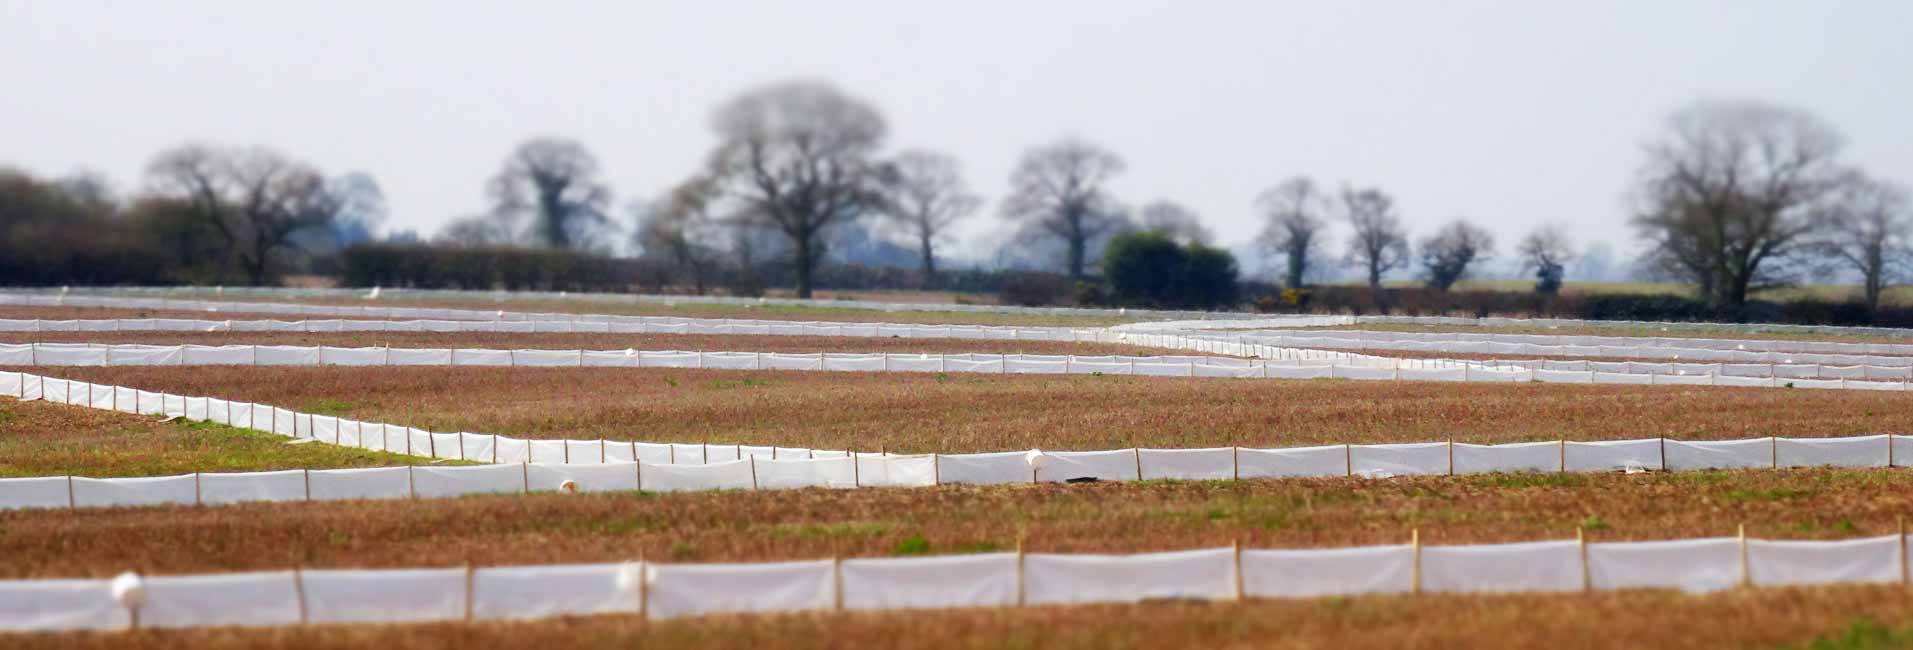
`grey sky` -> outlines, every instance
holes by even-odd
[[[1645,140],[1669,111],[1698,98],[1757,98],[1813,110],[1849,136],[1848,160],[1890,179],[1913,184],[1912,2],[1061,2],[378,2],[120,2],[0,0],[0,161],[47,175],[98,168],[123,191],[138,188],[143,164],[158,150],[187,140],[272,146],[336,173],[359,169],[377,176],[389,196],[394,226],[429,234],[449,218],[483,209],[483,185],[514,142],[536,133],[577,137],[599,156],[622,204],[660,191],[694,171],[712,142],[705,120],[713,106],[754,83],[796,77],[828,79],[878,105],[891,121],[891,147],[926,146],[954,153],[991,204],[964,231],[977,235],[998,231],[994,207],[1023,148],[1070,132],[1106,145],[1130,163],[1114,190],[1131,205],[1166,197],[1192,206],[1231,245],[1255,235],[1251,198],[1291,174],[1380,186],[1396,196],[1403,215],[1418,235],[1455,216],[1490,225],[1507,247],[1534,222],[1570,223],[1579,240],[1607,239],[1632,249],[1623,197]],[[986,244],[973,238],[962,252],[981,253]]]

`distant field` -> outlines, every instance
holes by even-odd
[[[1047,314],[904,310],[891,311],[822,305],[737,305],[700,301],[698,296],[684,296],[681,302],[668,303],[551,299],[505,300],[389,297],[373,300],[333,298],[292,298],[286,297],[227,299],[237,301],[266,302],[291,302],[355,306],[447,308],[530,312],[585,313],[702,318],[730,318],[778,320],[1027,326],[1102,327],[1136,321],[1142,319],[1120,315],[1051,315]],[[937,300],[936,304],[954,304],[947,300]]]
[[[1836,539],[1893,534],[1913,483],[1906,471],[1803,469],[1620,474],[1518,474],[1419,477],[1120,483],[648,493],[475,495],[460,498],[0,512],[0,577],[109,576],[128,569],[157,574],[303,567],[389,567],[614,562],[643,557],[662,562],[720,562],[1014,551],[1019,538],[1031,552],[1121,553],[1226,546],[1235,540],[1251,548],[1293,548],[1405,543],[1416,528],[1425,544],[1447,544],[1572,539],[1580,527],[1595,541],[1731,536],[1742,522],[1752,536],[1777,539]]]
[[[1566,326],[1502,326],[1434,325],[1385,323],[1366,323],[1355,325],[1340,325],[1297,329],[1304,330],[1357,330],[1436,333],[1485,333],[1575,336],[1615,336],[1681,338],[1709,338],[1720,339],[1825,341],[1859,343],[1913,343],[1913,330],[1908,330],[1905,336],[1842,333],[1828,334],[1770,331],[1753,332],[1736,330],[1728,326],[1685,326],[1679,327],[1645,326],[1589,321],[1581,324]],[[1388,356],[1403,356],[1398,351],[1376,352]]]
[[[1562,294],[1572,295],[1634,294],[1639,295],[1693,295],[1694,289],[1692,285],[1667,282],[1581,282],[1572,281],[1562,284]],[[1755,293],[1756,298],[1780,302],[1808,298],[1833,301],[1860,300],[1863,294],[1860,285],[1836,285],[1810,284]],[[1456,291],[1491,291],[1532,292],[1534,285],[1533,279],[1503,279],[1499,280],[1463,280],[1455,286]],[[1881,304],[1891,306],[1913,306],[1913,285],[1889,286],[1882,294]],[[1383,282],[1385,286],[1401,288],[1420,287],[1423,283],[1416,280],[1392,280]],[[1346,282],[1341,284],[1355,286],[1362,283]]]
[[[309,412],[410,425],[443,432],[466,431],[528,437],[751,444],[909,453],[998,451],[1034,448],[1076,450],[1146,447],[1281,446],[1445,440],[1480,443],[1656,437],[1712,439],[1775,435],[1830,436],[1913,431],[1913,411],[1902,393],[1704,387],[1179,378],[1150,377],[578,368],[421,367],[373,369],[223,366],[219,367],[78,367],[57,369],[55,376],[182,394],[267,403]]]
[[[769,335],[441,333],[411,332],[47,332],[0,332],[0,343],[67,343],[180,345],[283,345],[352,347],[544,349],[729,351],[779,353],[949,353],[1075,355],[1122,355],[1203,354],[1106,343],[1017,340],[982,340],[935,338],[797,336]]]

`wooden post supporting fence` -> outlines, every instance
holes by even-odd
[[[1026,605],[1025,564],[1025,554],[1023,537],[1019,535],[1016,548],[1016,603],[1018,607]]]
[[[1745,523],[1738,525],[1739,562],[1740,566],[1740,587],[1751,587],[1750,566]]]
[[[1242,567],[1242,553],[1239,539],[1232,541],[1233,565],[1233,573],[1234,577],[1233,586],[1233,597],[1235,601],[1240,602],[1244,599],[1245,588]]]
[[[469,623],[474,619],[474,611],[475,573],[473,565],[468,561],[464,567],[464,601],[463,616],[465,621]]]
[[[649,568],[644,558],[644,554],[640,550],[638,562],[638,609],[640,621],[648,619],[648,578]]]
[[[1576,533],[1579,558],[1581,566],[1581,576],[1582,592],[1587,593],[1592,591],[1591,572],[1585,531],[1583,527],[1577,527]]]
[[[1411,548],[1412,558],[1411,593],[1419,595],[1422,591],[1422,555],[1418,529],[1411,529]]]

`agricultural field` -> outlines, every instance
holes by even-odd
[[[340,568],[407,568],[624,562],[747,562],[1008,552],[1121,554],[1199,548],[1320,548],[1409,543],[1448,545],[1584,538],[1600,542],[1748,535],[1764,539],[1839,540],[1894,534],[1913,507],[1913,474],[1886,468],[1778,469],[1096,482],[899,488],[511,494],[389,500],[0,511],[0,580]],[[672,368],[118,366],[2,368],[149,391],[263,403],[318,415],[529,438],[760,445],[910,454],[1131,448],[1276,447],[1445,441],[1485,444],[1562,440],[1808,438],[1913,432],[1913,403],[1904,392],[1756,388],[902,372],[829,372]],[[1736,589],[1704,596],[1662,591],[1484,595],[1382,595],[1212,603],[1191,601],[912,612],[729,615],[661,621],[618,615],[533,621],[42,634],[4,637],[8,647],[518,647],[563,635],[575,644],[737,647],[1152,647],[1169,637],[1199,647],[1479,647],[1485,638],[1498,645],[1600,648],[1794,647],[1827,638],[1895,636],[1913,610],[1904,585]],[[144,477],[189,473],[459,464],[303,441],[215,424],[0,398],[0,476]],[[0,342],[192,344],[1029,354],[1190,354],[1112,344],[791,336],[411,333],[98,332],[0,334]],[[894,322],[987,322],[993,315],[817,309],[784,313]],[[141,317],[109,309],[15,308],[0,318]],[[511,304],[513,310],[612,312],[599,303]],[[726,309],[680,315],[733,317]],[[1117,314],[1071,324],[1125,321]]]

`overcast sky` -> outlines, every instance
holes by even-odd
[[[1247,241],[1259,230],[1250,201],[1264,187],[1296,174],[1384,188],[1417,234],[1464,215],[1495,229],[1505,250],[1535,222],[1566,222],[1581,241],[1606,240],[1631,250],[1624,193],[1641,160],[1641,144],[1672,110],[1697,99],[1754,98],[1811,110],[1847,134],[1849,161],[1905,184],[1913,175],[1913,1],[1671,2],[1387,2],[867,1],[529,2],[124,2],[0,0],[0,162],[53,176],[88,168],[104,172],[122,192],[140,189],[142,167],[155,151],[187,141],[269,145],[335,174],[361,170],[377,177],[389,197],[392,228],[432,232],[451,218],[484,209],[483,185],[512,145],[530,135],[576,137],[600,157],[619,202],[654,195],[695,171],[712,142],[706,119],[714,106],[752,84],[797,77],[829,80],[879,106],[891,124],[890,147],[921,146],[953,152],[990,203],[965,229],[972,234],[997,232],[996,201],[1021,150],[1069,133],[1104,144],[1130,163],[1114,189],[1130,205],[1167,197],[1197,209],[1226,245]],[[985,254],[975,237],[963,252]]]

